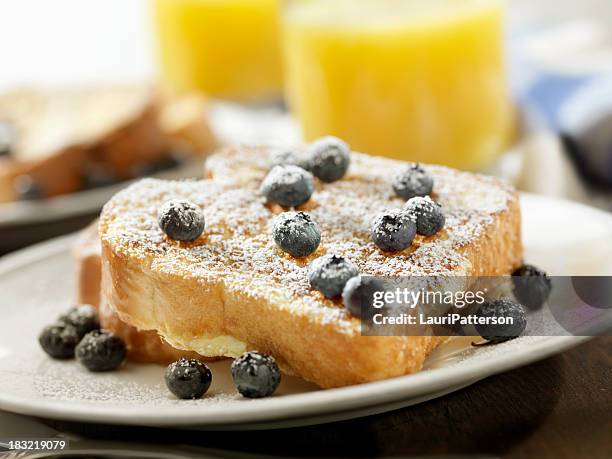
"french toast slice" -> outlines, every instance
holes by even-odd
[[[24,175],[34,183],[41,197],[50,197],[85,189],[92,179],[101,175],[107,179],[119,180],[132,179],[139,170],[164,160],[170,151],[179,149],[186,153],[203,156],[214,148],[215,141],[205,118],[206,101],[201,96],[191,95],[176,97],[167,96],[146,85],[128,85],[104,87],[53,89],[22,89],[0,94],[0,123],[7,126],[13,134],[9,153],[0,157],[0,203],[20,199],[18,180]]]
[[[124,322],[142,330],[155,330],[175,348],[195,351],[202,355],[236,357],[244,351],[254,349],[274,355],[283,370],[327,388],[378,380],[419,371],[427,354],[446,338],[431,336],[361,336],[360,321],[349,313],[339,301],[329,300],[309,287],[307,272],[310,261],[328,252],[346,257],[356,264],[363,275],[508,275],[522,260],[519,197],[511,187],[496,179],[436,166],[424,166],[435,180],[434,197],[446,211],[446,227],[433,237],[417,237],[411,247],[397,254],[382,253],[369,238],[372,219],[384,210],[400,207],[405,203],[392,192],[391,180],[403,162],[353,153],[349,173],[340,181],[328,185],[316,181],[313,197],[303,207],[320,226],[323,242],[312,256],[296,259],[277,249],[270,235],[273,217],[283,209],[268,205],[258,189],[271,164],[272,150],[265,148],[230,148],[208,159],[205,181],[173,182],[145,179],[112,197],[102,211],[99,228],[102,247],[102,299]],[[207,230],[198,240],[188,243],[169,240],[157,225],[157,210],[167,199],[189,199],[203,208]]]
[[[100,241],[97,221],[82,232],[73,249],[73,255],[76,264],[77,304],[90,304],[98,309],[99,317],[102,328],[109,331],[122,338],[126,345],[128,358],[134,361],[148,363],[167,364],[182,357],[204,359],[196,353],[174,348],[161,339],[157,332],[153,330],[139,330],[121,321],[115,312],[105,304],[100,302],[100,280],[101,276]]]

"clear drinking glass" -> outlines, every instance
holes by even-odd
[[[279,20],[280,0],[152,0],[160,59],[162,82],[170,89],[177,92],[200,90],[214,97],[249,102],[276,101],[282,94],[282,69],[279,32]]]
[[[282,18],[286,93],[290,106],[299,119],[306,141],[330,134],[344,138],[355,150],[402,159],[445,164],[461,168],[476,169],[484,167],[506,148],[512,137],[514,113],[508,89],[503,47],[504,1],[496,0],[284,0]]]

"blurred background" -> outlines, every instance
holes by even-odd
[[[407,160],[436,163],[503,176],[524,190],[578,201],[612,211],[612,4],[607,0],[335,0],[0,0],[0,237],[0,254],[84,226],[94,218],[105,201],[129,181],[143,176],[200,177],[205,156],[219,146],[246,143],[266,143],[289,146],[330,134],[344,138],[355,150]]]

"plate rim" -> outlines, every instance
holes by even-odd
[[[477,380],[537,361],[584,342],[593,337],[560,336],[556,337],[544,337],[530,352],[508,353],[497,356],[494,363],[485,359],[465,360],[449,367],[436,368],[406,376],[352,386],[288,395],[261,400],[245,400],[231,406],[214,406],[198,407],[201,411],[188,410],[184,412],[156,413],[154,406],[136,407],[121,411],[115,406],[92,405],[86,402],[71,403],[64,401],[36,399],[32,400],[0,392],[0,409],[22,414],[73,421],[166,427],[175,426],[222,426],[297,419],[307,417],[323,416],[334,412],[363,410],[395,401],[405,401]],[[64,252],[70,252],[72,244],[80,233],[74,233],[35,245],[0,258],[0,277],[7,272]],[[541,201],[556,200],[596,213],[612,222],[612,215],[582,204],[555,198],[521,193],[521,199]],[[266,410],[257,409],[265,404]],[[243,402],[248,408],[242,407]]]

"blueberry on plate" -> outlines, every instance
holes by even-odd
[[[281,375],[280,370],[274,358],[268,355],[253,351],[245,353],[234,361],[231,366],[231,374],[238,391],[241,395],[247,398],[260,398],[267,397],[273,394],[281,382]]]
[[[126,357],[126,347],[122,339],[110,332],[105,330],[94,330],[85,335],[76,347],[75,354],[78,361],[90,371],[95,372],[111,371],[119,367]]]
[[[275,203],[287,208],[300,206],[309,200],[314,190],[312,174],[298,166],[290,165],[279,166],[281,165],[272,168],[263,181],[261,187],[261,191],[269,202]]]
[[[416,224],[417,233],[424,236],[431,236],[436,234],[444,227],[445,221],[445,216],[440,205],[433,201],[428,195],[424,197],[416,197],[409,199],[404,208],[404,210]]]
[[[95,330],[100,329],[100,325],[96,309],[90,305],[80,305],[72,308],[65,314],[61,316],[58,320],[61,323],[65,323],[71,325],[76,329],[80,339],[85,336],[88,332]]]
[[[302,257],[307,256],[315,252],[319,245],[321,240],[321,234],[318,225],[313,221],[309,215],[303,212],[284,212],[275,218],[272,232],[274,241],[279,248],[284,251],[295,257]]]
[[[66,323],[57,323],[52,325],[45,327],[39,335],[39,342],[43,350],[50,356],[57,359],[69,359],[74,357],[75,353],[75,348],[79,342],[80,337],[75,327]]]
[[[310,170],[310,163],[307,156],[304,152],[296,150],[284,150],[280,151],[273,155],[272,160],[272,167],[277,166],[284,166],[291,165],[296,166],[308,171]]]
[[[545,272],[532,265],[523,265],[512,273],[513,291],[515,298],[524,306],[532,310],[537,310],[546,302],[551,292],[552,287],[551,280]]]
[[[190,359],[182,358],[172,363],[166,368],[165,375],[165,382],[169,390],[179,399],[194,399],[201,398],[208,390],[212,382],[212,374],[209,368],[203,363],[195,359]]]
[[[374,297],[377,292],[384,292],[384,286],[380,280],[373,276],[357,276],[351,278],[346,284],[342,293],[342,297],[344,305],[350,313],[357,317],[364,319],[371,319],[377,310],[374,306]]]
[[[374,243],[382,250],[390,252],[395,252],[403,250],[410,246],[416,235],[416,224],[407,214],[399,210],[392,210],[381,214],[375,218],[371,231],[371,237]]]
[[[333,255],[325,255],[311,262],[309,270],[309,281],[312,288],[319,291],[327,298],[334,298],[341,295],[344,288],[349,279],[358,275],[358,268],[350,261],[344,257]]]
[[[312,143],[308,148],[308,152],[310,159],[310,168],[313,174],[322,181],[328,183],[334,182],[341,179],[347,172],[350,162],[350,147],[342,140],[332,136],[326,136]]]
[[[508,298],[503,298],[497,300],[486,302],[481,305],[476,313],[476,318],[489,320],[489,323],[477,323],[475,327],[480,336],[491,343],[498,343],[510,340],[520,336],[525,329],[527,322],[524,308],[518,303]],[[508,323],[500,323],[502,320]]]
[[[158,223],[163,232],[171,239],[181,241],[194,241],[202,234],[205,228],[205,218],[200,208],[195,204],[187,200],[173,199],[163,204],[159,211],[158,218]]]
[[[417,196],[426,196],[431,194],[433,190],[433,179],[418,163],[413,163],[400,172],[393,180],[392,185],[396,194],[406,200],[410,199]]]

